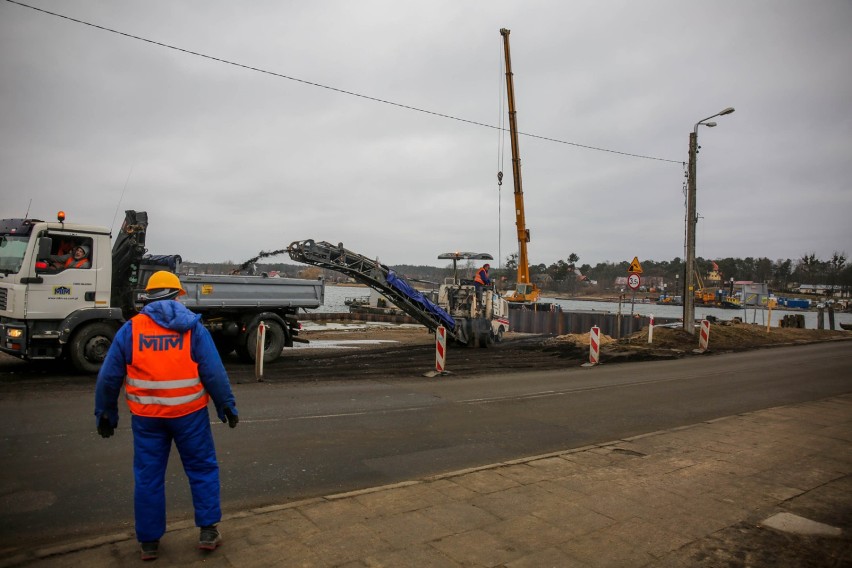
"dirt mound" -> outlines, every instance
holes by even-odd
[[[584,333],[582,334],[566,334],[546,339],[543,345],[551,345],[563,343],[571,343],[578,346],[590,346],[590,333]],[[607,335],[600,335],[600,345],[606,345],[616,341],[616,340]]]
[[[774,345],[822,341],[852,337],[851,333],[840,330],[820,330],[772,327],[769,331],[764,325],[741,323],[724,322],[710,326],[708,349],[716,351],[744,350]],[[691,335],[681,328],[655,327],[653,333],[653,343],[648,345],[648,328],[643,330],[621,340],[619,344],[626,347],[637,347],[659,349],[690,351],[699,347],[699,333],[697,327],[695,335]]]

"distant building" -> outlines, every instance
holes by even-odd
[[[553,282],[553,278],[549,274],[543,273],[541,274],[536,274],[531,277],[534,282],[542,288],[550,286]]]
[[[802,284],[795,288],[794,291],[804,294],[823,295],[840,295],[842,291],[842,287],[839,285],[834,285],[818,284],[814,285],[810,284]]]

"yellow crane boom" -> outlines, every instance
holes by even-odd
[[[506,300],[510,302],[533,302],[538,301],[541,291],[535,284],[530,281],[530,276],[527,244],[530,240],[530,233],[525,224],[525,219],[517,123],[509,41],[510,30],[503,28],[500,32],[503,38],[505,58],[506,75],[510,130],[516,223],[519,249],[517,268],[517,284],[516,289],[512,295],[507,295]]]

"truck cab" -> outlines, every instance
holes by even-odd
[[[111,307],[111,251],[109,230],[103,227],[65,223],[65,214],[60,212],[55,223],[35,219],[7,219],[0,221],[0,351],[26,359],[54,359],[68,354],[76,369],[90,372],[98,367],[122,318],[120,310]],[[74,257],[73,250],[81,246],[85,253],[84,258]]]

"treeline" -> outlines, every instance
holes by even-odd
[[[808,253],[797,259],[741,258],[705,259],[700,257],[696,259],[697,270],[703,279],[716,266],[723,280],[767,282],[772,290],[785,291],[802,284],[823,285],[840,288],[847,294],[852,290],[852,265],[847,265],[846,253],[835,252],[830,259],[822,260],[812,253]],[[530,266],[531,278],[546,289],[570,292],[593,286],[601,290],[614,289],[616,278],[628,275],[629,262],[603,262],[592,265],[579,263],[580,256],[572,252],[567,258],[547,265],[543,263]],[[257,263],[254,269],[257,274],[275,272],[284,277],[316,278],[321,276],[330,282],[346,282],[348,277],[336,272],[299,264],[273,263]],[[453,275],[452,262],[440,267],[417,265],[395,265],[390,268],[409,280],[440,283]],[[645,260],[641,262],[644,277],[660,277],[673,289],[676,281],[684,277],[684,261],[677,257],[669,261]],[[241,267],[233,262],[215,263],[199,263],[185,262],[183,272],[226,274],[237,270]],[[510,255],[501,269],[492,262],[491,277],[509,287],[513,285],[517,275],[517,255]],[[460,278],[472,278],[475,270],[483,262],[459,262],[458,270]]]
[[[716,266],[724,280],[767,282],[772,289],[785,290],[796,284],[852,286],[852,266],[847,266],[845,254],[835,253],[831,259],[822,261],[813,254],[808,254],[796,260],[788,259],[772,260],[766,257],[758,258],[749,257],[743,258],[704,259],[699,256],[696,260],[696,269],[703,278]],[[661,276],[667,281],[675,280],[676,275],[683,279],[685,265],[681,259],[677,257],[670,261],[642,261],[643,276]],[[625,275],[630,262],[615,263],[599,263],[593,267],[587,264],[580,266],[579,271],[591,279],[601,282],[611,281],[617,276]]]
[[[852,289],[852,265],[847,265],[845,253],[835,252],[830,259],[822,260],[811,252],[797,259],[780,259],[774,260],[764,257],[709,259],[698,257],[695,263],[698,272],[704,279],[716,266],[723,280],[767,282],[773,290],[788,290],[801,284],[822,285],[841,288],[848,292]],[[578,265],[579,256],[572,253],[567,259],[558,261],[550,265],[540,264],[530,267],[531,276],[547,274],[554,282],[564,281],[573,286],[573,279],[586,279],[597,282],[599,287],[606,289],[613,287],[616,278],[626,276],[630,265],[628,261],[599,263],[594,266],[587,264]],[[641,262],[644,277],[660,277],[670,284],[684,278],[685,264],[681,258],[676,257],[670,261],[645,260]]]

